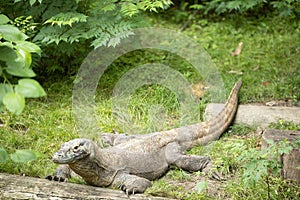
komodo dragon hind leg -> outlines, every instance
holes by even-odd
[[[127,195],[132,194],[139,193],[143,193],[147,188],[151,186],[151,181],[150,181],[147,179],[134,175],[121,172],[116,175],[112,185],[117,187],[124,191]]]
[[[68,165],[59,165],[57,168],[55,173],[53,174],[55,175],[47,175],[45,178],[49,180],[52,180],[60,182],[68,182],[68,179],[73,175],[71,174],[75,174],[69,167]]]
[[[166,157],[169,164],[172,165],[176,166],[184,170],[191,172],[201,171],[212,178],[219,180],[223,180],[222,176],[217,172],[216,173],[213,167],[213,163],[209,157],[205,156],[189,155],[185,155],[182,151],[182,150],[179,144],[175,142],[174,142],[167,145],[166,150]]]

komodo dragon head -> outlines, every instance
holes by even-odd
[[[82,159],[88,156],[92,153],[93,147],[93,143],[91,140],[85,139],[75,139],[73,140],[72,140],[63,144],[59,150],[53,155],[53,161],[58,164],[70,164]]]

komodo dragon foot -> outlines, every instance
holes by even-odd
[[[70,178],[72,173],[70,167],[69,169],[68,165],[60,165],[56,170],[55,174],[53,175],[48,175],[44,178],[46,179],[60,182],[68,182],[68,178]]]
[[[122,173],[117,175],[116,175],[113,185],[117,186],[122,190],[128,195],[138,193],[143,193],[146,189],[152,185],[150,180],[134,175]]]
[[[204,174],[210,178],[215,179],[219,181],[223,181],[227,179],[223,177],[220,173],[216,171],[215,166],[214,168],[213,163],[211,160],[202,171]]]

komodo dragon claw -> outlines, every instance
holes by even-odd
[[[215,179],[219,181],[222,181],[227,180],[218,172],[214,172],[211,174],[211,178]]]
[[[51,181],[66,182],[68,182],[68,178],[70,178],[72,174],[72,172],[68,166],[66,165],[60,165],[57,169],[55,174],[53,175],[48,175],[44,178],[49,180]]]
[[[125,192],[127,196],[132,195],[134,195],[136,193],[134,188],[131,190],[127,189],[125,185],[121,185],[120,184],[119,189]]]
[[[220,181],[226,180],[214,167],[214,166],[213,162],[209,162],[205,168],[203,170],[204,174],[206,174],[209,178],[214,179]]]
[[[48,175],[44,178],[50,180],[50,181],[55,180],[53,181],[64,182],[68,182],[68,178],[60,176],[52,175],[54,176],[50,175]]]

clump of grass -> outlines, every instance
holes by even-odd
[[[268,190],[268,186],[266,185],[264,181],[261,181],[257,182],[255,187],[246,187],[243,183],[242,185],[242,181],[238,179],[235,179],[227,183],[225,191],[226,195],[230,196],[230,199],[264,199],[268,199],[268,195],[266,191]],[[299,198],[300,192],[300,187],[297,183],[284,180],[282,178],[270,177],[269,176],[270,198],[273,199],[279,200],[284,199],[288,199],[295,200]]]
[[[5,172],[17,174],[23,174],[32,176],[43,177],[48,174],[52,173],[56,165],[51,160],[52,155],[59,147],[62,143],[62,141],[67,141],[78,136],[77,131],[76,133],[74,120],[72,116],[71,101],[71,93],[66,94],[71,86],[66,84],[62,86],[60,85],[54,87],[59,87],[62,93],[56,92],[57,88],[56,88],[54,93],[48,89],[48,97],[41,99],[34,99],[29,101],[23,113],[18,116],[13,116],[6,112],[1,114],[0,119],[3,123],[3,127],[0,128],[0,143],[2,148],[6,149],[8,153],[12,153],[18,149],[30,149],[40,153],[41,157],[37,160],[26,163],[14,163],[9,160],[6,162],[0,164],[0,172]]]
[[[176,169],[169,171],[166,175],[166,177],[174,180],[183,181],[191,181],[192,179],[189,173],[188,173],[181,169]]]
[[[184,187],[182,186],[176,186],[175,184],[171,184],[164,180],[165,179],[161,179],[157,181],[154,181],[152,186],[146,190],[145,194],[156,196],[171,198],[178,199],[187,199],[191,200],[206,199],[215,199],[205,193],[199,193],[199,194],[193,191],[186,191]]]
[[[200,16],[194,18],[187,29],[183,33],[192,37],[200,43],[212,58],[224,78],[225,85],[228,90],[240,76],[243,78],[243,86],[241,90],[240,101],[243,103],[260,102],[277,99],[285,100],[290,98],[294,101],[299,101],[300,97],[300,80],[298,75],[300,70],[300,63],[299,59],[300,53],[300,44],[299,35],[300,29],[299,24],[292,18],[284,18],[271,16],[258,18],[256,17],[247,17],[233,14],[226,16],[226,19],[217,17],[209,19]],[[180,30],[182,24],[178,23],[170,24],[170,18],[166,19],[158,18],[160,26]],[[230,56],[240,42],[244,42],[241,54],[237,56]]]
[[[298,124],[291,121],[287,121],[283,119],[281,119],[276,122],[271,123],[269,126],[269,128],[283,130],[300,130],[300,123],[298,123]]]

